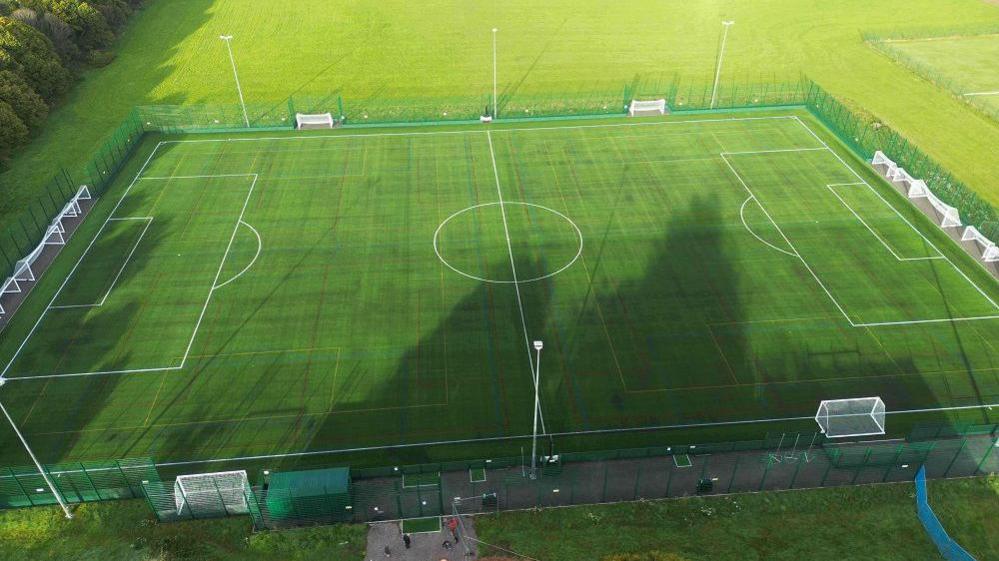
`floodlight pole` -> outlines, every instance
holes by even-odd
[[[492,28],[493,46],[493,116],[492,114],[493,119],[498,119],[498,99],[497,94],[498,90],[497,81],[497,36],[498,28]]]
[[[231,46],[232,35],[223,35],[219,38],[224,41],[227,47],[228,53],[233,71],[238,94],[244,118],[245,127],[250,127],[247,111],[240,83],[232,49]]]
[[[711,110],[715,108],[717,93],[725,48],[729,27],[735,23],[734,21],[723,21],[723,34],[718,56],[716,71],[710,106]]]
[[[533,427],[532,436],[532,446],[530,479],[535,480],[537,477],[536,467],[537,451],[538,416],[540,408],[539,392],[540,378],[540,358],[543,345],[543,341],[534,341],[533,346],[537,353],[537,358],[535,362],[534,383],[534,388],[535,392],[534,399]]]
[[[55,487],[54,483],[33,452],[25,438],[14,422],[14,421],[1,401],[0,404],[0,410],[8,421],[44,480],[60,506],[64,512],[67,519],[73,518],[72,513],[59,490]],[[6,379],[0,377],[0,386],[6,383]]]

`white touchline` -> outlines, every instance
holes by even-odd
[[[526,322],[525,314],[517,275],[514,255],[505,212],[505,209],[495,156],[491,138],[491,134],[488,130],[486,134],[487,138],[498,196],[499,205],[501,212],[509,255],[513,280],[518,306],[531,372],[534,373],[534,359],[531,350],[532,348]],[[540,404],[538,404],[539,414],[542,427],[542,433],[546,432]],[[532,373],[532,381],[534,381],[534,377]],[[537,386],[534,391],[538,391]]]
[[[963,96],[986,96],[999,95],[999,90],[995,91],[975,92],[964,93]]]
[[[532,434],[520,435],[421,442],[417,443],[293,452],[191,460],[180,460],[160,462],[155,465],[162,467],[174,467],[203,464],[230,462],[240,462],[286,458],[292,458],[411,448],[419,448],[433,446],[530,439]],[[548,436],[557,437],[565,437],[633,432],[642,432],[742,425],[772,423],[782,423],[800,421],[814,421],[814,413],[806,416],[794,416],[774,418],[765,418],[680,424],[662,425],[628,428],[599,429],[579,431],[553,432]],[[887,411],[885,415],[900,415],[981,409],[989,409],[999,406],[999,402],[990,404]]]
[[[490,132],[519,132],[586,129],[602,128],[639,127],[677,125],[707,123],[723,123],[749,121],[786,120],[796,118],[796,116],[775,116],[730,118],[699,119],[626,123],[610,123],[587,125],[543,127],[498,128],[487,131],[480,130],[468,130],[416,132],[370,133],[319,135],[294,135],[275,137],[228,138],[198,139],[164,141],[160,144],[181,144],[237,142],[279,141],[302,140],[315,140],[349,138],[367,138],[390,137],[483,134]]]

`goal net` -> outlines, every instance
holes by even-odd
[[[820,403],[815,419],[819,426],[821,432],[830,438],[837,438],[876,435],[885,435],[885,405],[880,397],[865,397],[845,399],[824,400]]]
[[[986,262],[995,262],[999,261],[999,247],[991,240],[986,237],[974,226],[968,226],[964,231],[961,238],[962,241],[973,241],[977,243],[982,253],[981,259]]]
[[[334,124],[334,120],[331,113],[317,114],[310,114],[296,113],[296,129],[310,129],[333,128]]]
[[[633,100],[629,106],[629,116],[633,117],[638,116],[665,115],[667,107],[665,98],[656,100],[647,100],[643,101],[637,100]]]
[[[249,512],[248,498],[252,493],[245,470],[197,474],[178,476],[175,482],[174,491],[178,516],[198,518],[205,517],[218,517],[239,514],[245,514]]]

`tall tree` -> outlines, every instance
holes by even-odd
[[[50,102],[65,91],[69,86],[71,77],[69,71],[62,66],[51,42],[42,33],[28,25],[8,17],[0,17],[0,70],[9,70],[23,78],[45,101]]]

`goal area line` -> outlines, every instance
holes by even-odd
[[[157,176],[143,177],[144,172],[165,142],[159,142],[152,151],[80,256],[11,358],[0,372],[0,376],[9,381],[34,381],[108,375],[138,374],[177,371],[184,368],[215,290],[231,282],[235,277],[219,286],[219,280],[240,226],[244,224],[243,217],[256,186],[259,177],[257,173],[177,176],[161,177]],[[111,287],[97,305],[102,305],[113,289],[155,217],[143,216],[132,216],[118,217],[116,214],[137,183],[143,180],[189,180],[219,178],[243,178],[252,179],[222,257],[179,364],[175,365],[138,368],[16,376],[6,376],[50,311],[74,308],[96,307],[92,304],[83,305],[60,306],[55,303],[110,223],[118,221],[147,220],[147,224],[112,283]]]

